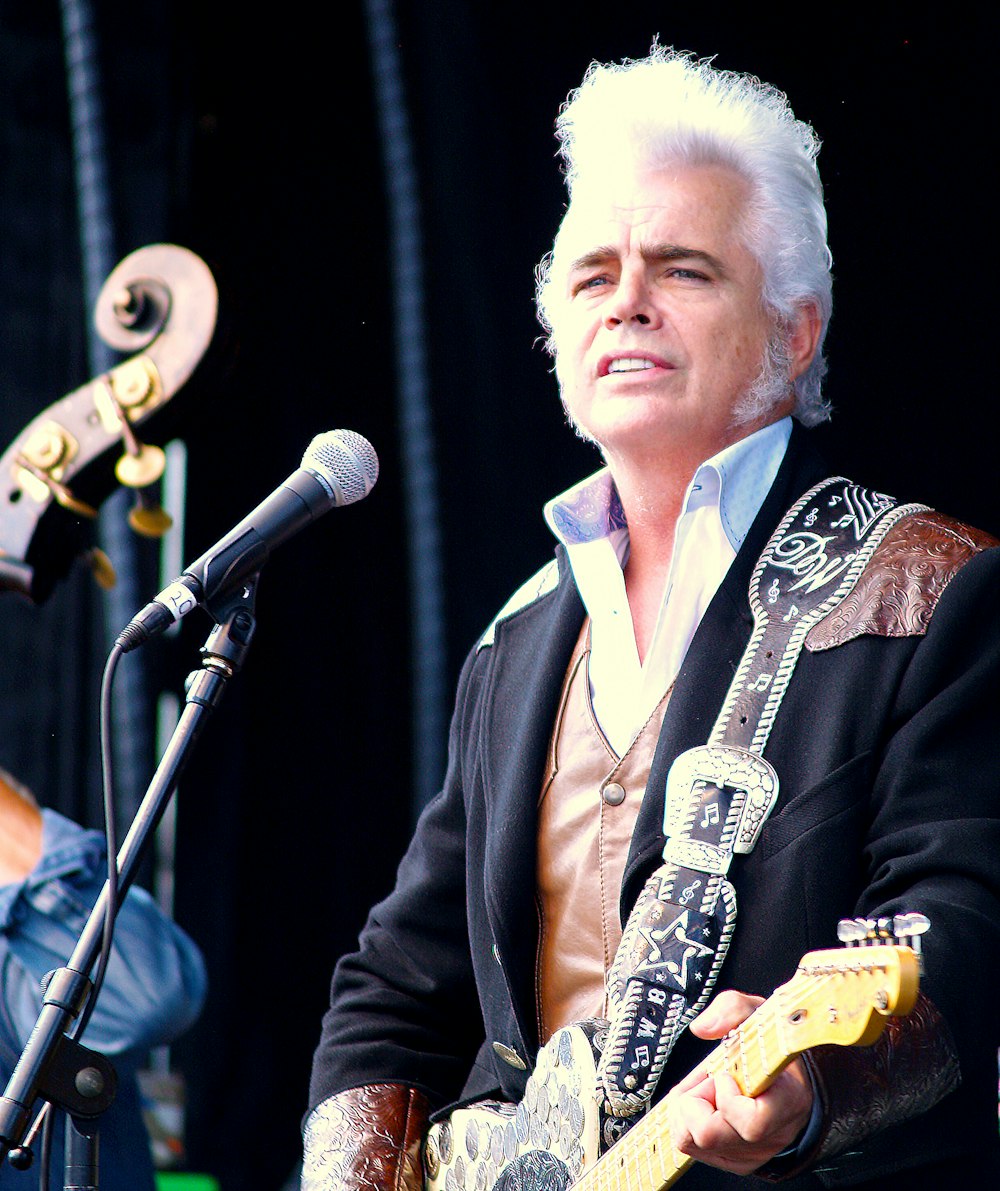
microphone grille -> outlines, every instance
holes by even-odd
[[[379,475],[379,465],[376,452],[368,440],[356,432],[341,429],[327,432],[314,437],[302,458],[302,466],[316,473],[330,488],[338,506],[348,505],[366,497],[374,486]]]

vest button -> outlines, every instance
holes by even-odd
[[[513,1068],[520,1070],[527,1070],[527,1065],[525,1062],[513,1048],[501,1042],[493,1041],[492,1047],[497,1055]]]
[[[626,796],[626,792],[623,786],[615,782],[609,782],[602,788],[602,798],[607,805],[614,806],[620,806],[624,801]]]

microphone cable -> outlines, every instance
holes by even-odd
[[[100,732],[107,869],[107,887],[100,955],[87,999],[70,1037],[72,1041],[79,1043],[91,1017],[104,981],[110,957],[119,902],[118,846],[115,809],[111,698],[114,676],[123,653],[121,646],[116,643],[109,654],[103,674],[100,701]],[[35,1138],[42,1132],[38,1155],[39,1191],[48,1191],[50,1180],[54,1103],[45,1100],[21,1144],[23,1149],[30,1150]]]

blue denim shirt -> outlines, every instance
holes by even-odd
[[[111,1057],[119,1079],[115,1102],[100,1120],[100,1176],[102,1191],[152,1191],[152,1165],[135,1073],[151,1047],[167,1043],[185,1030],[196,1018],[204,1000],[206,980],[203,962],[195,944],[161,912],[146,891],[133,887],[120,908],[105,982],[82,1042]],[[44,974],[66,963],[106,880],[105,845],[101,833],[85,830],[51,810],[43,810],[43,857],[24,883],[0,886],[0,1080],[5,1087],[41,1007],[40,981]],[[20,1175],[6,1164],[3,1169],[4,1186],[37,1189],[37,1157],[34,1169]],[[63,1188],[63,1147],[61,1118],[52,1153],[52,1189]]]

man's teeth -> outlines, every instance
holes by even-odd
[[[627,372],[651,369],[655,366],[648,358],[619,358],[612,360],[609,364],[608,369],[608,373]]]

